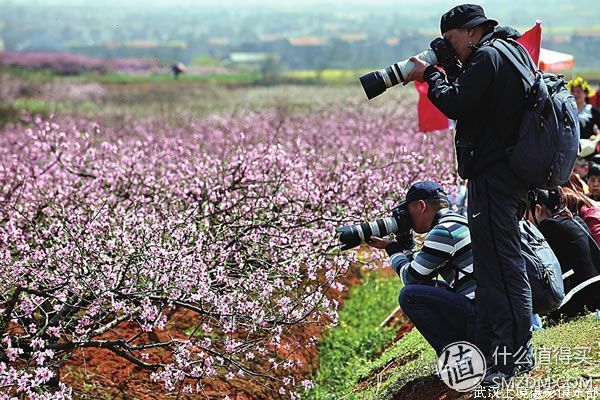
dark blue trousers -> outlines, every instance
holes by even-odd
[[[461,294],[457,294],[445,288],[416,284],[406,286],[400,291],[399,300],[401,308],[424,337],[431,345],[439,356],[444,347],[454,342],[465,341],[475,344],[475,333],[476,319],[475,302]]]
[[[519,201],[525,200],[527,195],[527,184],[518,178],[510,169],[507,162],[501,162],[492,166],[468,182],[468,215],[473,256],[474,277],[477,283],[476,296],[477,318],[477,339],[476,344],[486,357],[493,360],[498,370],[511,375],[515,364],[529,345],[531,337],[532,300],[530,287],[523,258],[521,253],[517,206]]]

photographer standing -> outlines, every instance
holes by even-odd
[[[494,48],[484,44],[492,38],[516,38],[520,35],[512,28],[494,28],[498,22],[486,18],[481,6],[466,4],[455,7],[441,17],[441,32],[453,49],[460,66],[446,67],[454,79],[449,79],[437,68],[413,57],[415,67],[405,81],[425,81],[429,84],[428,97],[447,117],[457,121],[455,142],[459,174],[464,179],[468,179],[468,215],[471,234],[474,270],[474,276],[477,283],[476,298],[477,320],[477,345],[491,364],[481,385],[494,386],[501,381],[532,368],[530,320],[532,316],[532,304],[531,291],[520,246],[517,205],[520,201],[526,201],[528,185],[511,171],[506,150],[517,142],[519,126],[525,110],[525,89],[517,69]]]
[[[420,234],[427,233],[423,247],[416,253],[412,234],[408,234],[397,236],[397,241],[391,241],[372,236],[369,245],[379,249],[385,249],[390,257],[390,263],[405,285],[399,296],[399,303],[406,314],[439,355],[446,346],[457,341],[475,341],[475,283],[471,276],[473,271],[470,235],[465,217],[448,209],[448,200],[445,192],[439,184],[432,182],[417,182],[409,189],[405,201],[398,206],[407,208],[414,231]],[[439,274],[444,281],[434,280]]]

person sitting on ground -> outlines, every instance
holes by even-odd
[[[569,178],[569,181],[562,185],[563,188],[568,188],[572,190],[581,194],[586,195],[589,193],[589,187],[586,182],[579,177],[579,175],[574,172],[572,172]]]
[[[476,316],[475,311],[475,281],[470,277],[473,272],[470,236],[467,219],[463,216],[450,210],[447,195],[442,186],[434,182],[417,182],[409,189],[405,201],[400,204],[407,209],[411,219],[414,233],[427,234],[422,248],[417,253],[411,233],[396,236],[396,242],[372,236],[369,245],[379,249],[385,249],[390,257],[390,263],[405,285],[398,296],[401,308],[439,355],[447,345],[457,341],[474,341]],[[439,274],[444,280],[440,281],[435,279]]]
[[[577,215],[585,222],[597,244],[600,245],[600,204],[590,199],[586,196],[567,187],[563,187],[567,207],[573,215]]]
[[[567,207],[566,200],[562,188],[558,187],[550,190],[536,189],[530,191],[528,219],[537,226],[556,255],[560,263],[564,281],[565,297],[559,309],[550,315],[551,319],[557,319],[561,316],[574,316],[589,310],[600,308],[600,251],[587,226],[578,216],[573,216]]]
[[[599,109],[600,109],[600,86],[598,86],[595,91],[595,94],[589,96],[589,104],[591,104],[594,108]]]
[[[588,180],[589,192],[587,195],[589,198],[595,201],[600,201],[600,165],[595,163],[591,163],[589,169],[588,176]]]
[[[589,160],[588,160],[584,158],[580,158],[578,157],[575,162],[575,164],[573,169],[573,173],[575,174],[581,179],[585,182],[586,180],[587,182],[587,178],[589,171]]]
[[[568,85],[576,101],[577,107],[579,114],[580,128],[580,139],[587,139],[594,138],[597,134],[600,127],[600,111],[592,106],[591,104],[588,104],[589,98],[595,94],[593,90],[588,83],[582,77],[578,77],[573,80],[569,81]]]

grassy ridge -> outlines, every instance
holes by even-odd
[[[379,329],[379,325],[395,308],[397,304],[397,297],[402,284],[397,277],[385,277],[377,272],[366,273],[363,285],[350,289],[350,296],[340,312],[340,324],[335,328],[330,330],[319,345],[319,355],[320,368],[315,378],[316,386],[307,394],[306,399],[340,399],[344,395],[352,390],[359,377],[359,372],[365,363],[377,358],[384,348],[395,336],[395,331],[390,328]]]
[[[305,398],[312,399],[384,400],[389,399],[434,399],[441,398],[464,399],[474,398],[473,393],[461,394],[451,391],[435,375],[436,353],[415,328],[380,355],[380,349],[391,342],[395,334],[388,329],[377,327],[394,305],[400,285],[396,278],[383,278],[375,273],[370,275],[364,284],[354,288],[340,313],[340,325],[329,332],[320,346],[320,368],[315,378],[317,385]],[[600,396],[600,321],[594,314],[549,327],[532,335],[538,364],[534,372],[513,381],[513,386],[497,394],[502,398],[528,399],[541,394],[535,391],[536,385],[547,385],[539,398],[584,398],[597,392]],[[584,388],[581,393],[573,393],[564,397],[565,385],[576,385],[579,381]]]

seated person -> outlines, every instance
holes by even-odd
[[[597,109],[600,109],[600,86],[598,86],[594,92],[596,92],[590,95],[589,96],[589,104],[593,107]]]
[[[571,175],[569,184],[574,185],[580,186],[582,187],[572,188],[575,190],[581,191],[586,194],[590,191],[586,183],[589,170],[590,161],[586,159],[582,158],[577,158],[574,165],[573,172],[580,180],[575,179]]]
[[[568,85],[575,99],[579,115],[580,129],[580,135],[581,139],[595,138],[600,127],[600,112],[589,103],[589,97],[593,96],[594,92],[588,83],[581,77],[577,77],[577,78],[568,82]]]
[[[589,187],[586,182],[579,177],[579,175],[574,172],[572,172],[569,178],[569,181],[562,185],[563,188],[567,188],[579,193],[586,195],[589,193]]]
[[[563,191],[565,196],[566,205],[569,210],[575,216],[579,216],[584,221],[597,244],[600,246],[600,208],[597,202],[590,199],[584,195],[567,187],[563,187]]]
[[[592,163],[589,168],[588,176],[588,180],[589,192],[587,196],[596,201],[600,201],[600,164]]]
[[[432,182],[418,182],[409,189],[406,199],[402,204],[407,208],[412,222],[414,232],[421,234],[427,233],[422,249],[416,253],[412,234],[396,235],[397,242],[371,236],[370,246],[385,250],[391,256],[390,263],[405,285],[399,294],[399,302],[403,310],[420,332],[436,351],[439,356],[446,345],[463,340],[475,343],[475,282],[471,277],[473,270],[469,228],[465,217],[448,209],[448,200],[445,191],[439,184]],[[439,274],[445,282],[435,280]]]
[[[600,251],[587,226],[578,216],[573,216],[566,206],[566,199],[562,189],[558,187],[550,190],[535,189],[530,192],[528,219],[537,226],[548,242],[560,262],[565,290],[565,297],[559,309],[550,315],[551,319],[556,319],[562,315],[568,317],[580,314],[588,310],[594,310],[600,307]]]

